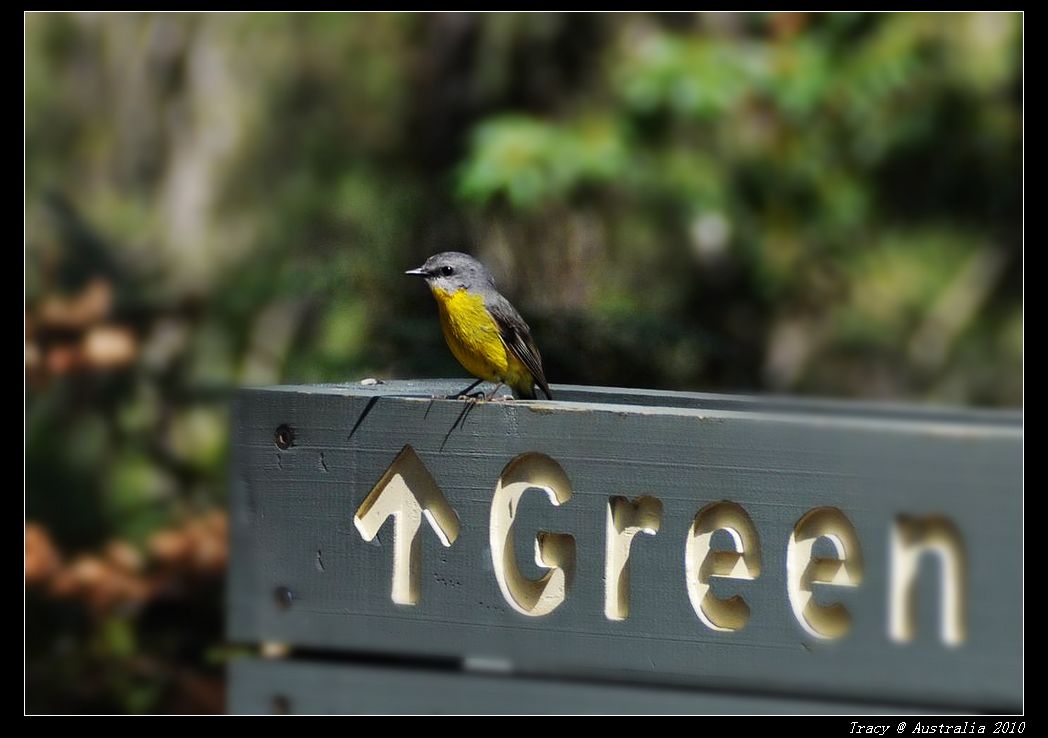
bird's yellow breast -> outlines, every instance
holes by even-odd
[[[466,370],[475,376],[493,382],[504,382],[512,386],[523,383],[525,378],[530,382],[530,374],[520,361],[507,349],[501,338],[499,326],[488,311],[482,297],[463,290],[451,292],[433,288],[433,293],[438,305],[441,324],[446,341],[453,354]]]

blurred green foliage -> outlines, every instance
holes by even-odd
[[[141,544],[166,525],[224,503],[227,394],[240,383],[343,381],[367,376],[458,376],[463,373],[442,343],[429,294],[401,274],[438,250],[469,249],[489,264],[532,325],[553,382],[732,391],[751,390],[1012,406],[1022,402],[1021,203],[1021,17],[1015,14],[773,14],[621,15],[30,14],[26,17],[27,512],[70,554],[117,538]],[[152,611],[93,618],[34,596],[29,609],[29,709],[145,711],[183,706],[162,681],[136,671],[142,652],[186,670],[214,671],[213,647],[221,641],[218,590],[204,588],[160,609],[191,607],[205,624],[191,630]],[[104,308],[76,319],[77,298],[99,281],[112,293]]]

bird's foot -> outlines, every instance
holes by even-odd
[[[465,399],[478,400],[483,398],[483,394],[480,390],[470,393],[485,380],[482,379],[478,379],[464,389],[457,393],[443,397],[442,399]]]
[[[471,392],[473,393],[464,392],[445,396],[439,399],[456,400],[469,400],[476,401],[485,399],[485,394],[481,391]]]
[[[486,401],[500,400],[500,398],[495,398],[500,389],[504,386],[504,382],[499,382],[492,391],[485,397]]]

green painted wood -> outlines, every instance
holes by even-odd
[[[248,389],[237,395],[233,422],[232,527],[229,634],[239,642],[280,641],[311,648],[425,656],[494,658],[528,673],[761,692],[809,698],[1010,710],[1022,705],[1022,423],[1013,413],[555,386],[557,401],[480,403],[464,415],[462,401],[430,400],[466,385],[449,381]],[[538,529],[574,535],[579,565],[565,604],[545,618],[528,618],[506,604],[494,577],[488,545],[489,504],[499,473],[515,455],[535,451],[559,461],[575,489],[570,502],[554,509],[540,494],[525,494],[516,524],[518,557],[530,577],[542,573],[531,562],[530,539]],[[412,445],[460,517],[462,534],[449,549],[423,529],[421,601],[414,607],[391,602],[392,523],[372,542],[364,542],[352,523],[354,512],[405,443]],[[945,647],[938,638],[938,571],[930,559],[921,566],[918,637],[906,645],[891,641],[887,631],[889,529],[900,515],[946,515],[963,534],[968,556],[968,637],[960,647]],[[851,634],[826,643],[806,634],[792,614],[786,592],[785,544],[797,519],[816,506],[837,506],[858,531],[865,562],[864,582],[856,589],[816,588],[816,600],[845,602],[854,619]],[[748,511],[760,534],[763,570],[755,582],[714,583],[714,592],[744,595],[753,613],[744,630],[728,634],[704,627],[690,606],[684,583],[684,543],[692,518],[702,506],[717,500],[732,500]],[[611,495],[655,495],[664,505],[658,536],[638,536],[633,545],[631,613],[626,621],[609,621],[603,614],[605,508]],[[282,450],[273,441],[280,425],[292,427],[295,445]]]
[[[915,714],[913,707],[782,699],[767,696],[573,682],[513,676],[302,661],[239,659],[230,664],[228,711],[235,714],[542,714],[578,715],[589,714]]]

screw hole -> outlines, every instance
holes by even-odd
[[[278,448],[285,450],[294,445],[294,429],[290,426],[286,424],[282,424],[276,429],[274,439]]]
[[[291,590],[284,586],[277,586],[274,591],[274,598],[277,605],[280,609],[284,610],[289,609],[294,599],[294,596]]]

